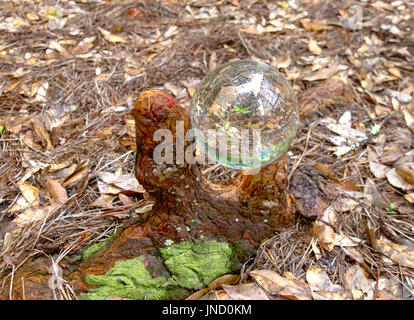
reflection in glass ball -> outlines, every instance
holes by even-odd
[[[296,133],[298,127],[299,115],[296,97],[289,83],[278,71],[263,63],[248,60],[229,62],[217,68],[203,79],[192,98],[190,114],[192,125],[196,133],[196,141],[203,151],[212,159],[228,167],[243,169],[258,168],[274,161],[286,152]]]

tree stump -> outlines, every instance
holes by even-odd
[[[136,178],[147,192],[147,196],[155,201],[152,210],[139,218],[139,222],[126,227],[101,249],[76,267],[72,265],[64,270],[63,276],[75,290],[87,291],[95,286],[101,286],[91,298],[98,299],[108,296],[119,296],[129,298],[144,299],[185,297],[186,293],[177,289],[199,289],[221,275],[234,270],[234,259],[242,262],[257,249],[260,243],[291,223],[295,212],[294,197],[287,192],[287,155],[283,156],[273,163],[261,168],[259,173],[251,175],[240,172],[233,180],[225,184],[211,182],[203,175],[199,165],[179,164],[157,164],[153,158],[154,149],[160,142],[152,140],[157,129],[168,129],[174,134],[174,149],[181,147],[187,148],[192,142],[176,141],[177,121],[182,121],[185,134],[191,127],[188,111],[179,105],[173,96],[161,90],[146,90],[139,95],[131,114],[135,117],[137,149],[136,156]],[[23,291],[27,299],[50,298],[50,276],[41,276],[23,273],[14,277],[14,299],[22,298]],[[25,280],[25,291],[19,281],[23,276]],[[128,268],[134,269],[130,274]],[[136,275],[138,268],[141,273]]]
[[[186,241],[194,241],[202,239],[217,239],[233,243],[237,242],[245,249],[257,248],[260,243],[279,229],[292,221],[294,210],[293,197],[287,193],[287,157],[283,156],[275,162],[262,168],[257,175],[244,175],[242,170],[230,184],[211,183],[204,177],[198,165],[156,164],[153,158],[154,149],[160,142],[152,140],[157,129],[169,129],[174,135],[174,150],[180,147],[177,138],[177,121],[184,122],[184,136],[191,126],[187,110],[177,104],[174,98],[168,93],[158,90],[147,90],[140,94],[131,113],[135,117],[137,146],[136,177],[139,182],[156,201],[151,214],[145,223],[149,238],[158,246],[163,245],[168,239],[175,242]],[[187,141],[183,144],[186,149],[193,143]]]

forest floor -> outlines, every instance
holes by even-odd
[[[15,0],[0,2],[0,184],[0,282],[13,300],[12,290],[5,287],[24,263],[36,256],[44,255],[57,265],[68,254],[81,251],[108,238],[127,223],[131,216],[152,207],[134,176],[135,123],[129,112],[138,93],[145,88],[161,88],[172,92],[181,104],[188,107],[194,90],[205,75],[220,64],[236,59],[251,59],[265,62],[282,72],[290,82],[299,98],[301,122],[299,131],[289,150],[289,171],[307,170],[316,180],[330,206],[316,217],[305,218],[298,215],[296,223],[263,243],[255,256],[245,263],[236,284],[211,287],[192,297],[199,298],[267,298],[284,297],[306,299],[414,299],[414,1],[330,1],[308,0],[274,1],[93,1]],[[73,299],[77,296],[69,287],[62,298]]]

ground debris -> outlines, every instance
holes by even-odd
[[[76,299],[77,295],[66,283],[60,291],[48,287],[53,261],[65,268],[62,257],[82,252],[93,243],[102,243],[118,230],[149,215],[154,202],[134,179],[135,122],[127,113],[138,93],[145,88],[167,88],[186,108],[201,79],[215,66],[234,59],[262,60],[276,68],[290,80],[297,95],[301,113],[301,126],[289,152],[290,191],[296,199],[297,218],[295,226],[277,233],[261,245],[253,261],[246,263],[240,275],[225,275],[192,298],[232,299],[414,299],[413,247],[414,239],[414,199],[413,186],[414,152],[413,4],[409,1],[375,1],[327,2],[316,0],[270,2],[245,1],[184,1],[139,2],[119,1],[23,1],[7,1],[0,4],[0,195],[0,280],[3,297],[7,299]],[[209,178],[224,182],[238,174],[218,167],[210,169]],[[32,278],[17,274],[25,261],[35,272]],[[16,281],[9,294],[11,277]]]

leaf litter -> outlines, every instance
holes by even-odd
[[[307,218],[298,215],[296,224],[263,242],[255,257],[244,264],[240,276],[229,275],[191,296],[203,299],[414,299],[414,265],[413,261],[414,223],[413,215],[414,121],[413,35],[410,23],[414,6],[411,1],[375,2],[327,2],[308,0],[264,4],[256,1],[236,2],[187,2],[164,1],[159,4],[111,1],[60,1],[58,6],[50,1],[9,1],[0,5],[0,132],[0,278],[3,287],[29,258],[45,252],[61,262],[64,255],[82,250],[111,236],[127,222],[132,213],[143,214],[151,210],[152,202],[147,200],[133,173],[135,140],[134,123],[128,112],[137,93],[146,87],[163,88],[174,93],[186,108],[199,81],[215,66],[233,59],[252,59],[266,62],[275,67],[290,80],[298,97],[301,113],[301,126],[289,152],[291,170],[295,165],[292,179],[308,167],[319,171],[311,184],[323,198],[318,209],[307,208]],[[60,290],[58,299],[76,299],[76,293]],[[215,168],[210,174],[224,180],[227,176],[223,169]],[[362,20],[355,20],[355,4],[363,10]]]

